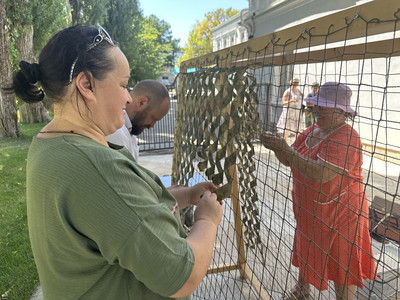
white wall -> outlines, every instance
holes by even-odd
[[[369,0],[358,1],[354,0],[337,0],[333,1],[329,0],[249,0],[249,8],[244,8],[241,12],[213,29],[213,51],[215,51],[235,45],[246,41],[249,39],[262,36],[290,26],[305,22],[311,19],[320,17],[329,13],[348,8],[362,2],[368,2]]]
[[[249,25],[253,24],[254,37],[259,37],[287,27],[293,26],[340,10],[346,9],[357,4],[360,1],[352,0],[282,0],[269,1],[255,0],[250,2],[250,7],[244,18],[244,23]]]
[[[389,61],[382,59],[359,61],[302,65],[283,67],[267,67],[254,70],[260,87],[259,95],[260,101],[268,104],[268,108],[262,107],[261,116],[274,124],[280,113],[281,95],[288,86],[289,81],[293,76],[300,77],[302,87],[305,94],[309,93],[311,83],[316,81],[322,84],[327,81],[339,81],[349,84],[353,91],[352,104],[359,114],[354,125],[364,140],[373,142],[377,141],[389,147],[400,147],[400,139],[389,138],[397,135],[400,131],[400,122],[396,121],[400,110],[400,103],[397,96],[400,92],[398,86],[400,79],[400,58],[393,58]],[[318,18],[328,14],[370,1],[342,0],[249,0],[249,6],[238,15],[215,28],[214,35],[216,43],[213,50],[220,50],[217,42],[240,30],[246,29],[247,36],[256,38],[273,32]],[[228,39],[226,47],[232,46]],[[220,47],[225,48],[221,42]]]

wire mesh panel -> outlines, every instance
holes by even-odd
[[[173,172],[173,183],[188,184],[189,180],[210,180],[219,185],[218,198],[223,200],[224,216],[218,231],[214,254],[209,273],[194,295],[193,299],[279,299],[283,296],[307,299],[350,299],[354,296],[359,299],[397,299],[399,288],[400,199],[399,194],[400,154],[400,94],[400,74],[399,5],[394,1],[375,1],[294,27],[186,62],[181,66],[175,134]],[[319,93],[309,96],[315,83],[319,85]],[[312,118],[311,124],[306,125],[306,118]]]

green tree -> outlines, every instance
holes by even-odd
[[[136,62],[139,58],[139,39],[140,27],[143,17],[136,0],[108,0],[107,11],[107,16],[104,22],[104,26],[112,37],[114,39],[118,42],[121,49],[124,53],[129,61],[131,70],[132,70],[137,66]],[[131,81],[135,80],[131,71]]]
[[[34,32],[33,40],[34,52],[37,57],[41,50],[51,37],[54,34],[63,28],[66,28],[69,24],[68,20],[68,16],[66,8],[66,0],[31,0],[33,4],[32,5],[32,21]]]
[[[165,63],[166,68],[167,67],[175,67],[177,62],[178,57],[181,53],[181,48],[179,45],[180,39],[171,39],[169,43],[171,44],[171,47],[170,51],[168,51]],[[171,38],[172,36],[172,31],[171,33]]]
[[[103,23],[104,19],[106,18],[108,7],[110,0],[93,0],[89,1],[73,0],[67,0],[70,8],[71,18],[71,25],[84,24],[90,24]]]
[[[178,58],[178,64],[183,61],[202,55],[212,52],[212,29],[218,25],[225,21],[231,17],[239,13],[240,11],[229,8],[225,10],[219,9],[212,12],[205,14],[205,19],[199,21],[195,24],[190,32],[187,43],[183,49],[183,55]]]
[[[139,36],[138,34],[138,47],[139,55],[133,68],[132,77],[137,81],[148,78],[156,79],[159,75],[164,67],[173,67],[176,61],[177,55],[180,51],[178,39],[173,39],[172,33],[169,24],[163,20],[158,19],[155,15],[151,15],[142,19]]]
[[[163,58],[163,67],[174,67],[176,62],[178,53],[180,53],[180,49],[179,45],[180,39],[174,39],[172,33],[170,24],[163,20],[158,19],[156,16],[152,15],[147,18],[150,23],[158,32],[157,37],[155,41],[160,47],[160,54]]]
[[[72,0],[66,0],[68,1],[71,13],[71,25],[82,24],[94,24],[98,23],[103,26],[114,40],[118,42],[121,49],[130,61],[135,58],[136,52],[138,30],[142,17],[139,9],[137,0],[94,0],[90,1]]]
[[[6,0],[6,11],[10,26],[9,34],[14,70],[18,62],[18,52],[15,48],[19,39],[24,38],[23,35],[30,34],[29,26],[33,25],[33,50],[36,56],[37,56],[45,44],[53,34],[68,25],[66,8],[66,4],[65,0]]]
[[[10,42],[9,44],[8,27],[6,13],[6,5],[4,0],[0,0],[0,73],[0,87],[6,87],[11,85],[12,71],[11,65]],[[17,136],[19,129],[15,99],[13,95],[0,90],[0,138]]]
[[[71,9],[72,24],[76,24],[87,23],[91,24],[100,23],[118,43],[130,63],[131,73],[131,82],[135,82],[149,78],[157,78],[163,66],[174,66],[179,52],[179,40],[173,39],[169,24],[162,20],[159,20],[156,16],[144,17],[137,0],[95,0],[89,1],[69,0],[69,4]]]
[[[65,2],[60,0],[49,0],[45,1],[37,0],[6,0],[7,9],[6,13],[10,26],[9,36],[11,57],[11,61],[14,71],[20,60],[25,60],[31,62],[36,62],[36,57],[35,53],[39,52],[46,41],[54,32],[66,25]],[[49,121],[50,119],[42,102],[32,104],[28,104],[21,101],[19,104],[20,120],[21,123],[33,123]],[[34,46],[36,40],[36,50]]]

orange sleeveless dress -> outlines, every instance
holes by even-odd
[[[334,131],[322,141],[310,149],[308,145],[308,136],[317,125],[315,124],[300,134],[292,147],[303,156],[314,160],[321,159],[333,165],[345,169],[344,174],[338,175],[332,180],[326,183],[315,182],[304,177],[302,173],[292,167],[293,177],[293,189],[292,193],[294,214],[297,222],[292,260],[293,265],[297,266],[304,280],[320,290],[327,290],[329,279],[342,286],[354,285],[364,288],[363,279],[376,279],[376,266],[373,255],[369,231],[368,202],[363,187],[361,142],[358,134],[351,126],[346,124]]]

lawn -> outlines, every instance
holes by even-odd
[[[38,277],[35,266],[28,236],[26,205],[26,161],[28,149],[32,139],[40,130],[45,124],[30,124],[28,125],[21,125],[21,136],[17,138],[0,139],[0,287],[1,299],[14,300],[20,300],[29,299],[31,294],[38,282]]]

